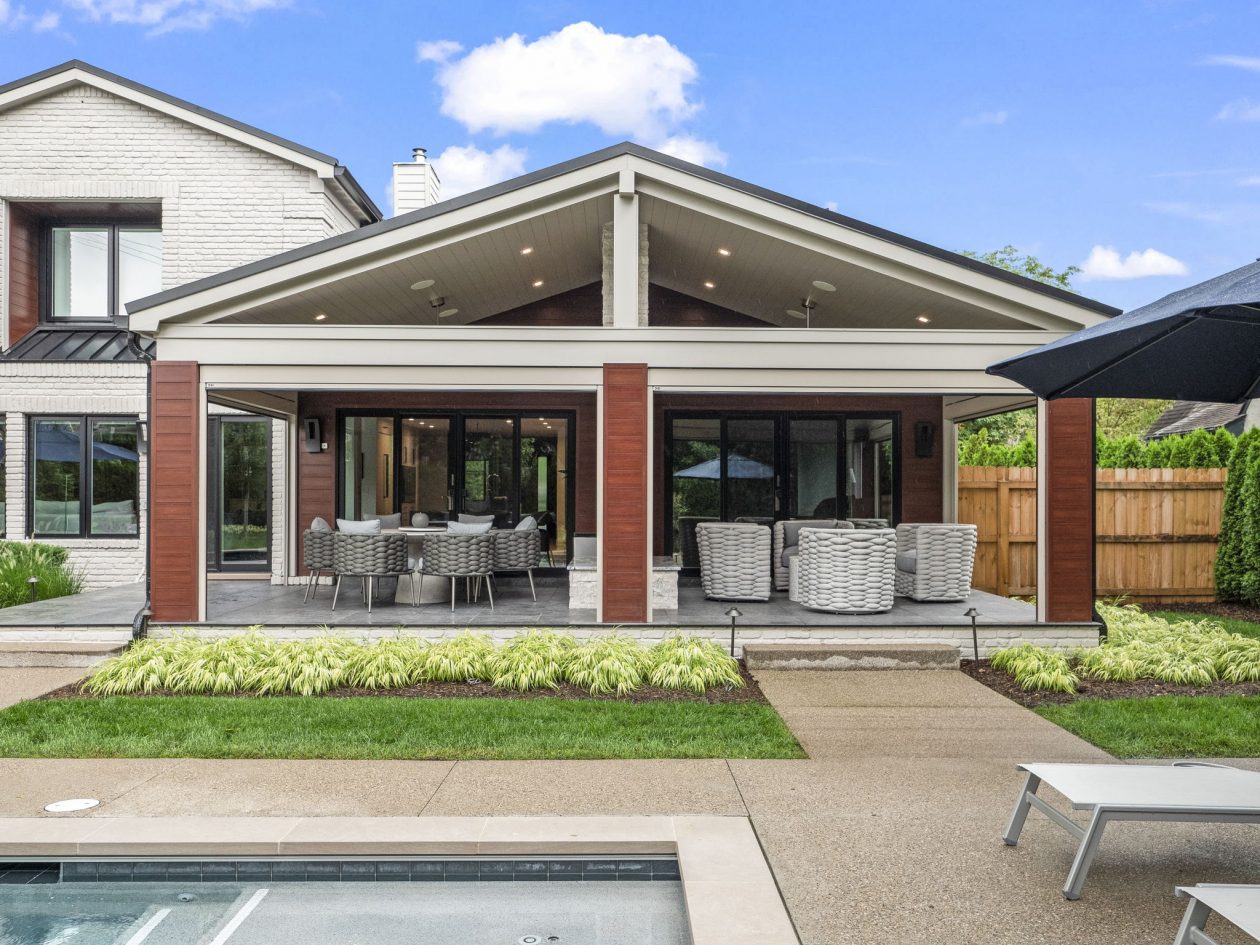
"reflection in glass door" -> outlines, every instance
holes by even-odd
[[[787,517],[792,518],[839,518],[838,491],[837,487],[839,440],[839,421],[834,418],[794,419],[789,420],[788,467],[788,500]]]
[[[727,520],[738,522],[750,522],[767,525],[773,523],[777,509],[775,459],[775,420],[770,418],[759,419],[731,419],[727,421],[726,440],[723,459],[726,488],[725,516]]]
[[[508,417],[469,417],[464,419],[463,440],[463,480],[459,512],[479,516],[492,515],[495,528],[514,526],[517,507],[517,467],[515,446],[516,420]]]
[[[448,417],[409,417],[402,420],[400,453],[401,469],[399,482],[402,522],[408,525],[415,513],[425,513],[432,524],[447,521],[454,506],[454,477],[450,459],[452,420]]]
[[[267,571],[270,566],[270,477],[271,421],[267,418],[228,416],[210,417],[211,464],[210,473],[208,560],[211,570]]]
[[[393,460],[397,454],[394,444],[395,419],[391,416],[356,416],[345,419],[342,449],[342,517],[355,520],[362,520],[392,513],[395,505],[396,487]]]
[[[545,537],[543,552],[550,562],[567,561],[569,524],[568,516],[569,496],[569,425],[566,417],[522,417],[520,443],[520,516],[534,516]]]

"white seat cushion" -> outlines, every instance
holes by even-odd
[[[536,530],[538,527],[536,519],[532,516],[527,515],[520,520],[515,527],[515,530],[520,531]]]
[[[485,522],[472,523],[460,522],[448,522],[446,531],[450,534],[460,534],[471,535],[488,533],[492,527],[493,522]]]
[[[896,556],[896,568],[904,572],[911,573],[917,573],[917,551],[913,550],[899,552]]]
[[[381,523],[379,519],[374,519],[361,521],[337,519],[337,529],[345,534],[364,535],[376,535],[381,533]]]

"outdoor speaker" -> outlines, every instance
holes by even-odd
[[[317,453],[321,451],[322,446],[321,431],[321,424],[319,418],[309,417],[303,419],[304,437],[304,447],[307,452]]]
[[[915,454],[917,458],[929,458],[933,455],[935,426],[931,421],[917,421],[914,426],[914,438]]]

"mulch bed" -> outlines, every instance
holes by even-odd
[[[963,660],[960,667],[963,672],[990,688],[1017,703],[1029,708],[1075,702],[1080,699],[1109,699],[1132,698],[1167,695],[1182,696],[1260,696],[1260,682],[1242,683],[1217,682],[1206,686],[1178,685],[1148,679],[1123,682],[1082,679],[1075,694],[1024,690],[1020,688],[1011,675],[1003,671],[993,669],[987,659],[978,662]]]
[[[1221,618],[1260,623],[1260,609],[1241,604],[1229,603],[1208,603],[1170,603],[1155,605],[1150,605],[1145,609],[1183,613],[1208,615]]]
[[[742,688],[714,688],[701,695],[686,691],[645,686],[626,696],[608,695],[593,696],[584,689],[563,683],[556,689],[534,690],[523,692],[497,688],[485,682],[471,683],[424,683],[401,689],[383,690],[343,687],[321,694],[321,698],[378,697],[442,699],[449,698],[487,698],[520,699],[554,698],[599,701],[621,701],[633,703],[667,702],[748,703],[769,704],[758,684],[740,660],[740,673],[746,685]],[[76,682],[52,691],[39,698],[46,699],[87,699],[102,698],[80,689],[80,683]],[[156,697],[188,694],[158,691],[147,695]],[[223,694],[238,697],[269,698],[252,693]]]

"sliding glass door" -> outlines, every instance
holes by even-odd
[[[784,518],[882,518],[894,523],[897,515],[896,442],[898,419],[895,414],[809,414],[797,413],[713,414],[671,412],[666,415],[666,456],[669,551],[686,567],[697,567],[694,526],[701,521],[743,521],[769,524]]]
[[[214,416],[209,419],[208,433],[210,464],[209,470],[207,555],[210,571],[266,571],[270,569],[270,541],[271,497],[270,480],[271,422],[269,418],[240,416]]]

